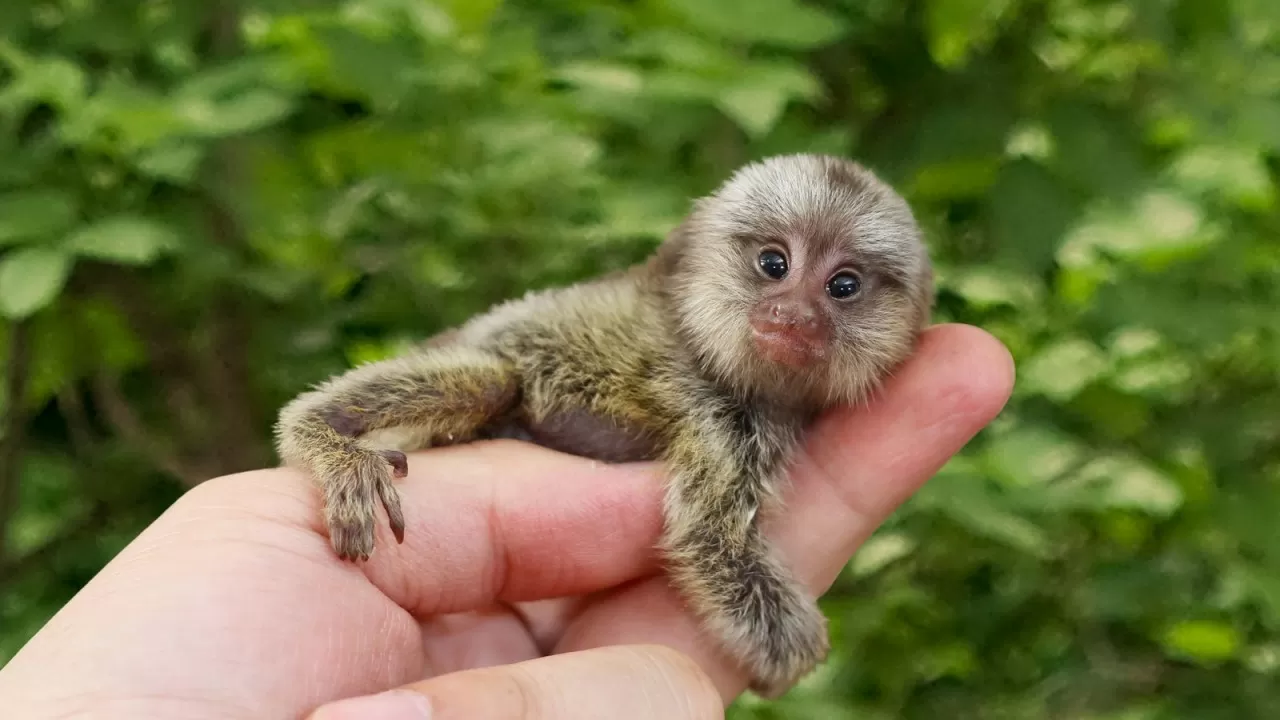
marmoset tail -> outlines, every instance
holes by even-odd
[[[905,200],[856,162],[825,156],[791,154],[744,166],[711,195],[700,200],[647,261],[621,272],[569,287],[536,292],[498,306],[402,356],[357,367],[302,394],[282,410],[277,427],[278,450],[285,464],[308,471],[321,489],[332,545],[343,559],[367,559],[374,549],[377,505],[383,506],[398,542],[406,531],[431,532],[404,518],[393,479],[407,473],[406,451],[487,438],[521,438],[555,450],[610,462],[661,460],[666,468],[665,530],[660,544],[672,582],[712,637],[750,676],[752,689],[768,698],[782,694],[827,656],[827,625],[814,600],[778,561],[757,525],[761,512],[773,508],[807,424],[824,408],[861,401],[911,352],[932,308],[933,275],[920,230]]]

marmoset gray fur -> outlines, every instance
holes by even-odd
[[[489,438],[522,438],[552,449],[607,462],[661,460],[666,468],[665,530],[660,545],[672,583],[716,641],[750,676],[752,689],[768,698],[780,695],[826,658],[827,625],[814,600],[774,555],[758,527],[759,511],[773,509],[805,427],[818,413],[833,406],[860,402],[910,353],[933,308],[933,277],[929,258],[910,206],[889,186],[857,162],[827,156],[787,154],[743,166],[711,195],[695,201],[690,212],[646,262],[578,285],[529,293],[428,340],[406,355],[360,366],[297,397],[281,411],[277,429],[278,450],[285,464],[307,471],[320,486],[332,546],[345,559],[367,559],[374,549],[377,505],[384,507],[394,536],[402,543],[407,525],[392,478],[407,474],[406,451]]]

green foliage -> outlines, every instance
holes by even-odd
[[[0,262],[0,280],[5,290],[0,297],[0,311],[10,318],[23,318],[51,303],[62,289],[71,268],[72,258],[66,253],[56,248],[38,247],[29,247],[8,252]]]
[[[215,4],[15,1],[0,11],[0,290],[0,356],[32,355],[24,395],[0,401],[25,424],[21,463],[0,470],[0,654],[10,653],[184,487],[205,477],[271,462],[268,428],[278,406],[311,382],[451,324],[513,294],[623,266],[649,251],[689,205],[743,161],[783,151],[837,152],[867,161],[907,194],[928,231],[939,273],[938,319],[975,323],[1000,336],[1017,358],[1020,381],[1007,411],[866,545],[825,601],[836,649],[824,670],[776,704],[744,697],[733,718],[1270,718],[1280,703],[1280,341],[1280,212],[1280,6],[1269,0],[865,0],[605,0],[345,0],[263,0]]]

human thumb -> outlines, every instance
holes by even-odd
[[[724,706],[719,693],[704,672],[688,657],[664,646],[613,646],[551,656],[509,665],[462,671],[432,678],[379,694],[340,701],[319,708],[309,720],[593,720],[604,717],[626,720],[724,720]]]

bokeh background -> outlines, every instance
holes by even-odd
[[[0,6],[0,352],[0,663],[185,488],[215,475],[274,463],[268,429],[279,406],[310,383],[459,321],[505,297],[626,265],[648,253],[696,197],[748,159],[789,151],[833,152],[866,161],[907,194],[926,228],[939,271],[938,319],[975,323],[1002,338],[1018,360],[1017,393],[1005,412],[865,546],[826,601],[836,650],[828,666],[777,704],[743,698],[732,718],[1051,718],[1129,720],[1280,717],[1280,212],[1280,2],[1270,0],[302,0],[5,0]]]

